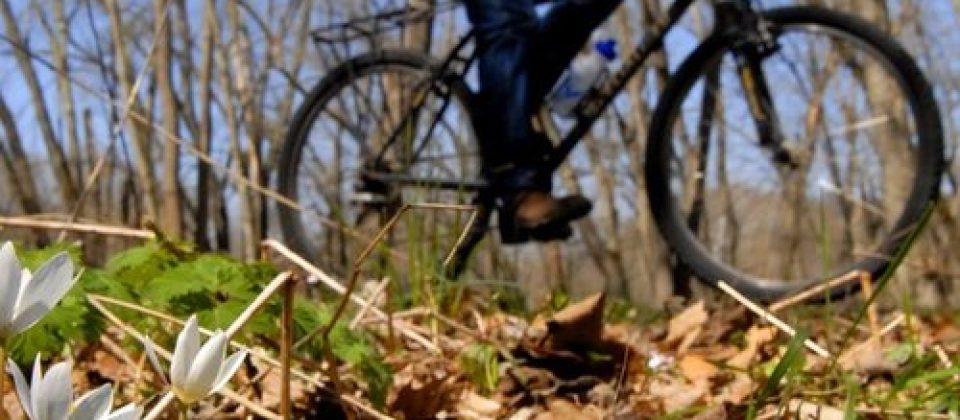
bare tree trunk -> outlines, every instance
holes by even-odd
[[[160,94],[163,123],[163,127],[166,132],[179,138],[178,104],[173,89],[173,84],[171,75],[173,64],[171,58],[172,49],[171,44],[172,39],[169,21],[168,6],[168,0],[154,0],[155,25],[158,38],[156,44],[156,58],[155,72],[157,80],[157,87]],[[180,237],[182,228],[180,196],[179,191],[179,145],[172,141],[165,141],[163,149],[163,174],[161,192],[161,210],[159,225],[164,232],[172,237]]]
[[[687,226],[695,235],[699,235],[702,243],[710,246],[711,236],[709,231],[710,227],[704,225],[706,206],[706,176],[712,131],[716,126],[717,95],[719,83],[719,72],[717,68],[707,72],[697,128],[695,147],[688,148],[686,157],[688,161],[686,183],[684,187],[685,201],[683,207],[687,212]],[[676,295],[687,297],[691,296],[692,273],[684,265],[680,265],[674,269],[673,287]]]
[[[268,171],[277,165],[285,136],[291,116],[297,87],[296,83],[290,83],[285,92],[280,99],[271,132],[271,156],[265,160],[265,166]],[[303,3],[303,12],[299,13],[301,17],[297,31],[292,56],[283,70],[292,77],[300,73],[306,53],[306,48],[309,44],[308,39],[311,30],[310,11],[314,10],[314,0],[308,0]]]
[[[734,266],[738,263],[740,246],[741,224],[736,209],[735,200],[728,175],[727,152],[727,140],[725,122],[721,116],[718,120],[719,127],[717,139],[717,156],[718,188],[723,208],[723,234],[720,240],[724,242],[722,248],[727,261]],[[725,115],[721,100],[717,111],[720,116]]]
[[[212,177],[211,182],[213,183],[214,189],[211,194],[211,205],[215,211],[213,218],[213,222],[215,233],[215,241],[216,249],[226,251],[230,251],[230,229],[229,216],[225,197],[226,183]]]
[[[180,41],[183,56],[191,58],[177,61],[177,68],[179,69],[180,83],[179,114],[192,139],[199,138],[199,126],[195,100],[195,90],[197,86],[203,87],[203,84],[196,85],[197,71],[192,58],[196,47],[194,40],[195,35],[191,32],[190,17],[192,10],[188,10],[184,0],[169,0],[176,9],[179,18],[168,18],[167,24],[172,26],[169,30],[176,33]],[[201,24],[202,30],[207,30],[206,17],[206,9]],[[202,33],[199,39],[206,40]],[[209,6],[209,1],[205,3],[205,9]],[[172,9],[167,13],[173,13]],[[204,51],[201,49],[201,57]]]
[[[245,161],[240,143],[240,125],[234,100],[235,86],[231,83],[235,77],[232,73],[227,48],[221,42],[216,49],[217,72],[220,88],[224,95],[222,100],[223,112],[229,134],[229,145],[231,157],[236,172],[243,175]],[[239,249],[244,258],[253,257],[256,252],[256,243],[248,243],[255,236],[253,231],[256,226],[250,205],[250,193],[248,188],[243,184],[236,185],[241,229],[242,234]],[[219,217],[215,217],[215,223],[221,223],[218,227],[218,245],[222,246],[224,242],[230,243],[229,233],[221,231],[226,225],[228,215],[223,197],[218,197],[221,201],[218,209]],[[215,18],[212,22],[213,34],[220,34],[221,30]],[[219,183],[220,193],[226,188],[225,183]],[[236,15],[235,4],[231,14]]]
[[[40,132],[48,153],[52,160],[53,170],[59,184],[60,191],[64,206],[69,206],[75,201],[78,195],[77,188],[61,145],[56,138],[38,77],[32,63],[28,47],[19,29],[8,0],[1,0],[0,5],[0,14],[2,14],[6,35],[14,44],[13,53],[30,93]]]
[[[79,143],[72,85],[69,79],[70,71],[67,47],[69,39],[69,34],[65,16],[63,2],[52,2],[55,29],[48,32],[53,60],[57,72],[61,74],[57,79],[57,86],[60,99],[60,106],[64,124],[63,129],[69,149],[68,154],[74,165],[74,174],[77,178],[77,185],[83,185],[83,161]]]
[[[110,201],[106,201],[102,194],[102,190],[110,188],[112,180],[112,156],[106,156],[104,166],[100,178],[101,181],[95,184],[90,194],[94,199],[90,204],[93,210],[93,216],[100,220],[111,220],[109,213],[110,209]],[[96,139],[94,134],[91,111],[88,109],[84,109],[82,115],[82,122],[85,148],[84,152],[86,161],[91,162],[95,162],[98,158]],[[112,148],[108,148],[104,153],[109,153]]]
[[[94,198],[92,200],[86,199],[84,204],[90,212],[89,216],[98,221],[105,221],[109,224],[113,224],[111,212],[111,202],[103,197],[102,190],[110,188],[112,180],[113,161],[111,156],[104,156],[104,165],[101,171],[97,182],[90,187],[91,189],[86,196]],[[87,261],[101,263],[105,262],[110,252],[110,237],[93,234],[85,237],[83,251]],[[92,115],[89,109],[84,109],[82,113],[83,141],[84,148],[81,153],[87,162],[95,162],[99,159],[96,139],[93,128]],[[113,148],[108,146],[103,152],[112,154]]]
[[[431,34],[433,27],[433,19],[432,17],[421,22],[409,23],[405,29],[404,38],[404,46],[424,52],[430,52],[432,38]],[[408,7],[428,13],[435,7],[435,0],[408,0]]]
[[[226,57],[226,49],[220,49],[222,55],[220,65],[221,83],[227,97],[224,102],[229,105],[225,109],[233,115],[229,119],[237,120],[233,104],[233,96],[238,99],[243,121],[246,127],[247,148],[245,154],[239,140],[241,125],[236,121],[231,124],[231,148],[234,154],[238,168],[246,168],[245,174],[254,182],[261,182],[259,141],[260,137],[259,117],[254,107],[255,90],[250,49],[250,42],[246,27],[240,20],[239,12],[236,2],[228,2],[227,7],[228,19],[230,26],[231,39],[229,45],[230,57]],[[243,238],[241,247],[243,258],[252,259],[257,257],[260,239],[261,215],[259,197],[244,185],[237,185],[241,202],[241,215]],[[228,64],[233,71],[228,73],[226,69]],[[232,77],[224,78],[229,73]]]
[[[651,287],[643,292],[633,290],[630,283],[624,285],[624,292],[629,298],[649,302],[656,300],[658,295],[657,287],[658,279],[657,273],[666,260],[664,248],[656,231],[651,222],[652,218],[646,196],[643,165],[647,132],[647,124],[649,113],[648,104],[642,99],[642,92],[646,84],[645,77],[634,77],[628,82],[625,92],[629,100],[629,108],[633,113],[627,117],[625,132],[622,139],[624,151],[635,187],[633,202],[635,221],[630,232],[638,237],[631,243],[640,262],[636,265],[637,274]],[[615,22],[621,40],[628,42],[635,39],[634,24],[636,16],[632,12],[630,4],[623,4],[615,16]],[[636,297],[635,292],[643,293]]]
[[[151,152],[150,135],[151,127],[134,119],[128,119],[130,131],[133,138],[134,152],[136,156],[136,172],[138,180],[138,187],[142,189],[142,203],[145,207],[147,219],[157,220],[156,183]],[[126,48],[125,29],[122,23],[120,7],[117,0],[103,0],[108,12],[116,59],[116,68],[117,76],[121,86],[123,105],[129,97],[134,96],[133,102],[130,108],[130,112],[145,116],[153,115],[144,110],[134,91],[133,68]]]
[[[600,200],[606,213],[603,217],[606,223],[602,223],[601,245],[609,273],[605,277],[610,291],[626,295],[629,282],[623,259],[623,254],[618,221],[619,216],[616,206],[614,192],[614,179],[604,166],[605,160],[600,149],[600,140],[589,134],[584,140],[593,174],[599,187]]]
[[[16,195],[21,208],[26,214],[40,214],[42,210],[32,168],[24,150],[14,118],[2,96],[0,96],[0,123],[4,130],[4,140],[9,146],[9,150],[4,152],[4,158],[10,157],[8,162],[5,158],[5,163],[12,192]]]
[[[212,89],[211,82],[214,62],[213,58],[214,44],[213,19],[216,19],[213,0],[209,0],[205,3],[203,21],[201,54],[202,58],[198,85],[200,90],[199,105],[200,118],[198,134],[196,138],[198,151],[208,156],[211,149],[211,105]],[[197,172],[196,185],[195,233],[194,240],[201,248],[209,248],[208,229],[209,212],[213,200],[209,198],[209,190],[212,182],[209,165],[198,157],[196,163]]]
[[[576,222],[585,247],[587,251],[603,278],[609,278],[610,274],[604,257],[603,248],[603,242],[599,235],[599,230],[592,218],[583,218]],[[581,194],[582,188],[579,183],[573,170],[567,163],[559,168],[561,179],[565,189],[572,194]]]
[[[671,294],[669,282],[673,262],[670,251],[659,235],[648,207],[642,166],[645,146],[646,130],[652,106],[643,99],[642,92],[646,82],[645,77],[635,77],[628,84],[628,92],[632,110],[636,111],[634,123],[637,131],[636,139],[626,145],[636,179],[637,190],[634,201],[636,210],[636,231],[639,238],[641,252],[644,257],[640,270],[649,288],[641,291],[631,291],[631,296],[652,304],[660,301]],[[641,26],[647,28],[652,27],[662,14],[659,2],[646,0],[639,5]],[[662,91],[668,76],[665,53],[659,51],[651,59],[650,65],[653,66],[657,92]],[[622,35],[633,39],[631,25],[634,20],[625,12],[617,18],[618,28]]]

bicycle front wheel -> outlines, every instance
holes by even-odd
[[[664,93],[653,118],[646,162],[649,200],[659,228],[680,259],[701,279],[712,283],[722,279],[753,299],[771,300],[858,268],[879,276],[920,226],[929,204],[935,200],[945,159],[939,111],[928,83],[909,55],[891,38],[862,20],[820,8],[790,7],[763,13],[776,44],[771,53],[761,58],[760,70],[768,83],[772,103],[790,161],[784,164],[760,139],[746,91],[733,51],[745,41],[730,33],[711,36],[680,67]]]
[[[281,158],[279,191],[297,203],[299,208],[280,204],[279,219],[285,238],[298,252],[336,275],[345,276],[362,250],[373,241],[381,227],[406,203],[462,203],[471,201],[473,193],[457,186],[480,182],[480,159],[472,127],[469,106],[471,92],[457,79],[437,76],[439,66],[422,54],[399,50],[382,50],[353,58],[335,68],[306,96],[289,129]],[[449,211],[433,213],[410,219],[418,224],[401,223],[382,244],[407,249],[387,253],[395,263],[404,265],[407,272],[420,265],[414,250],[425,258],[441,257],[468,218],[467,214]],[[390,276],[389,267],[378,263],[379,275]],[[449,185],[441,187],[425,180],[441,180]]]

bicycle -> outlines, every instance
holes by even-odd
[[[707,285],[723,280],[750,298],[767,302],[856,269],[880,275],[897,253],[906,250],[936,200],[945,160],[940,115],[931,87],[913,59],[894,39],[861,19],[811,5],[758,10],[747,0],[712,0],[715,23],[713,29],[669,76],[649,123],[643,171],[650,208],[659,231],[684,266]],[[448,276],[454,279],[464,271],[472,249],[485,237],[497,206],[483,178],[470,127],[474,94],[467,82],[474,59],[471,33],[465,34],[443,60],[406,50],[379,49],[350,58],[328,73],[309,93],[293,119],[282,154],[279,191],[299,203],[318,199],[303,206],[333,221],[320,228],[310,214],[282,206],[279,213],[284,235],[300,252],[334,265],[347,262],[345,242],[363,220],[397,210],[405,189],[443,190],[470,201],[479,208],[479,221],[456,250]],[[555,171],[607,110],[618,111],[626,106],[617,97],[641,71],[653,53],[664,48],[665,38],[696,1],[678,0],[668,8],[665,21],[650,29],[616,70],[588,94],[578,108],[575,121],[544,159],[548,168]],[[557,131],[557,122],[543,112],[538,120],[548,131]],[[339,29],[363,34],[370,26],[346,24]],[[354,165],[338,161],[350,154]]]

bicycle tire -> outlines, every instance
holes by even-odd
[[[344,99],[336,99],[364,77],[381,77],[386,80],[389,71],[411,74],[411,84],[418,77],[427,80],[436,75],[440,66],[430,57],[421,53],[404,50],[383,49],[354,57],[333,68],[306,96],[297,110],[288,130],[280,158],[278,187],[280,193],[303,206],[309,195],[322,193],[318,191],[305,193],[307,164],[304,157],[311,147],[317,148],[317,143],[328,140],[312,133],[316,125],[333,123],[317,121],[330,113],[323,110],[332,102]],[[344,258],[338,261],[319,261],[325,246],[347,248],[345,244],[319,243],[315,238],[319,232],[305,209],[299,209],[280,203],[278,209],[279,221],[284,237],[294,250],[317,264],[323,262],[324,269],[343,276],[351,270],[352,260],[369,241],[384,222],[398,207],[390,208],[391,213],[377,221],[376,226],[365,235],[354,229],[356,244],[342,253]],[[464,114],[471,114],[472,93],[459,78],[438,77],[431,86],[422,86],[429,94],[438,88],[449,89],[451,100],[457,103]],[[327,215],[326,225],[340,224],[344,232],[357,227],[348,225],[347,217],[342,215],[342,220],[331,220]],[[457,124],[464,125],[472,136],[471,117],[467,121],[457,120]],[[382,156],[387,153],[379,149],[368,156]],[[378,115],[364,115],[355,117],[377,120]],[[479,169],[479,155],[471,165]],[[316,189],[329,187],[316,181]],[[415,166],[418,162],[408,162],[408,169]],[[342,214],[347,204],[340,202]],[[385,117],[387,125],[396,123]],[[339,137],[358,136],[353,134],[345,134]],[[384,147],[400,147],[396,143]],[[475,144],[475,140],[471,138],[470,143]],[[382,124],[382,119],[374,124]],[[401,92],[405,95],[414,92]],[[366,104],[372,108],[377,105]],[[340,139],[334,139],[339,145]]]
[[[711,286],[722,280],[750,298],[762,301],[772,301],[851,270],[865,270],[877,278],[890,266],[891,257],[910,245],[911,233],[922,227],[929,205],[937,201],[941,173],[946,164],[940,115],[930,85],[912,58],[896,41],[867,22],[855,17],[813,6],[797,6],[769,10],[761,13],[778,37],[789,28],[811,28],[824,34],[852,40],[863,49],[842,52],[852,54],[871,54],[892,73],[897,85],[901,89],[916,132],[915,142],[907,147],[916,155],[912,168],[914,177],[900,215],[870,255],[863,256],[851,251],[851,263],[819,277],[803,278],[788,282],[778,278],[764,277],[745,272],[713,253],[690,225],[687,212],[673,190],[681,188],[671,179],[672,161],[680,146],[673,144],[672,138],[679,124],[683,125],[682,106],[686,100],[695,100],[694,88],[710,68],[720,68],[724,55],[740,41],[734,31],[720,31],[707,38],[680,66],[666,86],[652,118],[646,156],[645,171],[648,183],[647,196],[658,228],[681,262],[692,271],[697,279]],[[837,296],[850,291],[850,287],[833,291]],[[705,159],[702,167],[720,166]],[[796,194],[804,198],[809,194],[805,188]],[[821,192],[819,205],[823,208],[825,194]],[[735,259],[735,252],[727,256],[727,260]],[[789,227],[800,232],[801,226]],[[827,230],[825,238],[834,234]],[[762,260],[766,255],[756,255]],[[727,199],[734,202],[731,194]],[[696,173],[705,177],[709,174]]]

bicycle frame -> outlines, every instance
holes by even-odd
[[[760,65],[760,60],[776,49],[758,14],[751,6],[749,0],[709,0],[713,3],[716,20],[714,31],[737,31],[738,36],[749,41],[734,50],[741,80],[749,96],[748,104],[760,137],[760,145],[772,149],[774,161],[778,163],[789,163],[789,156],[783,151],[779,124],[772,116],[776,115]],[[624,59],[622,67],[599,85],[586,94],[577,111],[575,124],[547,155],[545,169],[553,172],[559,167],[632,77],[641,70],[652,54],[662,49],[665,38],[697,0],[676,0],[668,9],[664,20],[646,31],[640,41]],[[379,171],[380,155],[362,176],[365,181],[390,185],[477,192],[475,203],[480,209],[480,216],[453,253],[452,264],[447,269],[447,277],[456,278],[465,266],[471,251],[486,233],[492,213],[496,206],[495,197],[486,182],[426,178]],[[439,81],[461,82],[476,59],[476,53],[464,54],[474,37],[473,30],[463,37],[424,83],[433,90],[450,85]],[[402,133],[423,107],[427,95],[421,95],[402,119],[382,150],[386,150],[402,137]],[[451,91],[439,91],[443,102],[426,133],[424,144],[413,153],[412,163],[425,146],[450,102]]]
[[[629,80],[641,69],[652,54],[662,49],[665,38],[696,0],[677,0],[668,9],[665,22],[656,23],[656,27],[645,32],[642,39],[624,59],[622,67],[585,95],[578,109],[575,125],[548,154],[545,169],[552,172],[559,167],[606,109],[618,93],[625,88]],[[755,88],[756,99],[751,101],[751,111],[757,123],[762,145],[773,148],[777,161],[786,160],[785,155],[778,149],[782,141],[775,119],[769,118],[772,108],[766,83],[756,63],[761,56],[752,49],[742,51],[746,58],[741,77],[750,79],[744,82]],[[768,37],[757,33],[761,31],[756,12],[752,10],[748,0],[711,0],[714,5],[717,25],[714,30],[732,30],[744,32],[750,38],[756,38],[761,46]],[[372,167],[365,175],[373,181],[404,186],[414,186],[463,191],[481,191],[487,188],[486,182],[414,177],[392,173],[381,172]],[[477,58],[475,53],[465,56],[464,52],[472,42],[475,34],[471,29],[456,45],[432,74],[424,83],[436,89],[439,81],[446,79],[461,80]],[[406,114],[382,150],[387,149],[401,137],[400,133],[422,107],[425,100],[425,94]],[[424,137],[428,140],[450,102],[450,92],[441,92],[442,104]],[[765,54],[764,48],[759,48],[761,54]],[[379,161],[383,157],[379,155],[375,161]],[[418,150],[411,161],[415,161]]]

